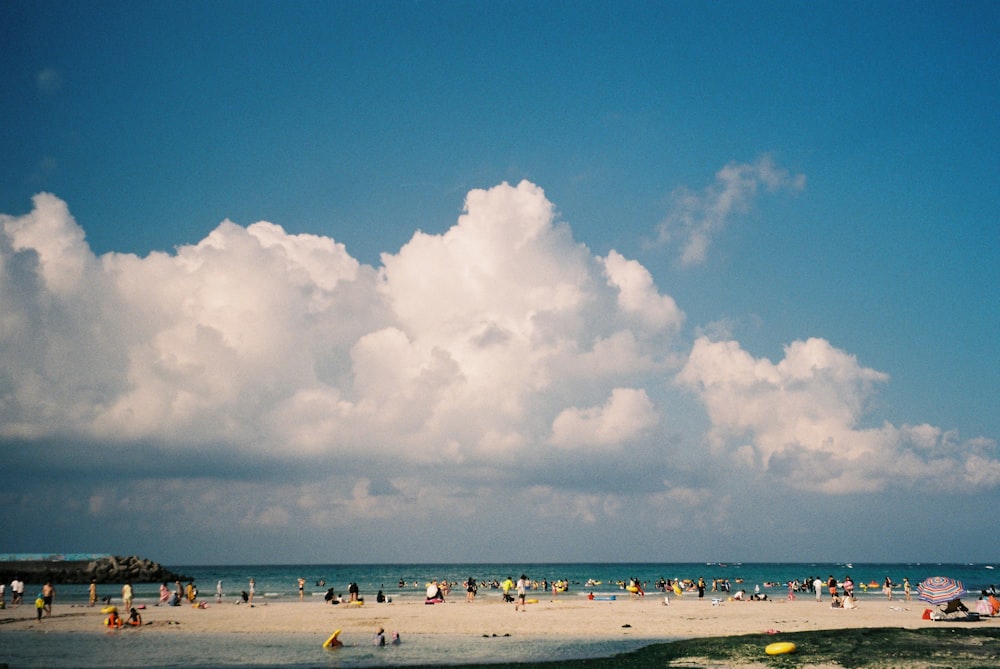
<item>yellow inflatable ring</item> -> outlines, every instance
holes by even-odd
[[[117,606],[106,606],[101,609],[101,613],[108,614],[112,613],[116,613],[119,611],[118,610]]]
[[[323,648],[329,648],[336,645],[339,645],[340,643],[337,639],[342,630],[338,629],[333,632],[333,633],[323,644]]]
[[[796,644],[789,642],[778,642],[767,645],[764,652],[768,655],[776,655],[794,653],[797,649]]]
[[[526,604],[529,603],[535,604],[533,603],[537,603],[540,601],[537,599],[526,599],[525,602]]]
[[[625,588],[626,590],[632,593],[637,593],[639,592],[639,588],[635,586],[629,586]]]

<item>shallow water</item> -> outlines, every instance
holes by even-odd
[[[772,595],[784,596],[788,590],[783,586],[765,587],[766,583],[785,583],[790,580],[819,576],[825,581],[830,574],[841,580],[850,573],[856,584],[857,595],[882,596],[881,584],[886,576],[891,577],[899,590],[904,577],[908,577],[915,591],[916,585],[928,576],[943,575],[962,580],[972,593],[1000,581],[1000,574],[992,565],[976,564],[903,563],[891,564],[807,563],[552,563],[548,564],[406,564],[384,565],[373,564],[289,565],[220,565],[168,566],[172,570],[191,577],[198,587],[202,599],[213,601],[217,581],[222,580],[226,601],[235,601],[242,590],[248,590],[248,578],[255,577],[257,597],[286,601],[297,599],[297,578],[306,578],[306,597],[320,602],[328,587],[346,595],[348,582],[358,582],[363,598],[372,599],[380,588],[388,596],[399,599],[423,599],[426,582],[436,578],[462,584],[470,575],[478,580],[500,580],[511,575],[515,580],[522,572],[539,581],[561,579],[571,581],[571,594],[623,594],[617,582],[635,578],[646,583],[649,591],[658,578],[696,579],[702,575],[711,583],[712,578],[729,578],[734,590],[742,587],[752,591],[756,584]],[[58,585],[58,603],[86,602],[88,585]],[[136,603],[154,604],[158,598],[158,584],[134,584]],[[99,586],[99,594],[120,599],[121,586],[108,584]],[[464,590],[457,585],[451,596],[464,598]],[[26,596],[31,596],[41,584],[29,584]],[[600,581],[600,585],[591,587],[585,585],[588,579]],[[873,580],[878,587],[867,593],[866,586]],[[496,595],[496,590],[480,589],[483,595]],[[405,581],[405,587],[397,586],[400,579]]]
[[[181,635],[143,630],[120,630],[102,633],[0,632],[0,660],[11,669],[45,667],[53,669],[119,669],[146,668],[155,669],[229,667],[233,668],[274,667],[302,668],[313,667],[338,667],[435,666],[463,663],[498,663],[534,661],[545,659],[576,659],[608,656],[642,647],[663,639],[596,641],[585,639],[544,640],[509,637],[478,637],[439,635],[412,635],[397,646],[377,647],[345,640],[345,646],[331,650],[322,649],[323,637],[311,635],[220,635],[189,633]]]

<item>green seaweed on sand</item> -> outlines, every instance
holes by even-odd
[[[1000,628],[943,627],[913,629],[891,628],[869,628],[813,631],[771,635],[763,634],[688,640],[641,649],[639,655],[649,652],[648,663],[630,665],[635,667],[658,666],[700,666],[690,662],[694,657],[708,660],[702,666],[734,666],[755,664],[770,667],[797,667],[805,665],[835,665],[850,669],[880,669],[892,667],[975,669],[982,667],[996,667],[1000,661]],[[791,641],[799,647],[796,653],[771,657],[764,654],[764,648],[775,641]]]
[[[934,627],[915,629],[889,628],[847,629],[703,638],[656,644],[609,658],[489,665],[493,667],[511,666],[520,669],[647,669],[667,667],[706,668],[747,666],[784,668],[824,665],[838,666],[847,669],[886,669],[900,667],[919,669],[994,669],[1000,665],[1000,628],[984,627]],[[792,641],[799,649],[795,654],[769,656],[764,653],[765,646],[778,641]]]

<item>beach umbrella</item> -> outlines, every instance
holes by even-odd
[[[924,580],[918,586],[919,599],[935,605],[945,603],[958,598],[965,594],[966,590],[961,582],[951,578],[942,576],[935,576]]]

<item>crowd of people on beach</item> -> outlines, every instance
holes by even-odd
[[[662,594],[667,605],[671,596],[696,595],[700,600],[708,595],[715,604],[724,601],[768,601],[780,596],[774,590],[787,590],[780,597],[793,600],[801,595],[814,597],[817,602],[823,601],[826,593],[831,607],[849,609],[858,608],[858,593],[881,593],[890,603],[896,596],[908,603],[913,597],[913,589],[907,577],[897,584],[887,575],[880,583],[874,580],[857,584],[849,573],[839,580],[831,574],[824,579],[817,575],[782,582],[766,581],[747,590],[740,577],[731,582],[729,578],[658,578],[651,587]],[[627,591],[634,598],[645,597],[651,583],[633,577],[605,583],[591,579],[583,583],[562,579],[531,579],[523,573],[516,581],[513,577],[480,579],[470,576],[463,583],[446,579],[435,579],[423,584],[399,578],[398,590],[425,588],[425,604],[449,602],[453,589],[462,587],[467,604],[474,602],[481,589],[498,591],[504,603],[513,603],[515,610],[524,611],[527,603],[538,601],[527,596],[550,595],[553,601],[561,594],[581,585],[590,590],[589,598],[594,599],[593,588],[614,588]],[[185,603],[202,609],[208,605],[199,599],[199,590],[192,579],[185,587],[178,579],[172,585],[166,582],[160,584],[158,606],[179,606]],[[121,586],[122,610],[128,612],[127,619],[118,618],[117,608],[108,625],[141,624],[141,615],[133,604],[134,594],[131,581]],[[324,602],[328,604],[364,605],[364,598],[357,582],[351,581],[347,586],[347,595],[339,594],[331,586],[325,593]],[[8,585],[0,583],[0,608],[6,608],[8,591],[11,606],[22,605],[26,584],[15,577]],[[45,582],[35,598],[38,620],[51,615],[56,590],[52,582]],[[1000,614],[997,586],[990,586],[982,592],[976,605],[978,613],[991,616]],[[236,602],[253,606],[257,583],[250,577],[247,589],[241,590]],[[112,596],[99,597],[95,580],[89,586],[89,607],[101,602],[111,610]],[[393,602],[383,584],[374,597],[377,604]],[[215,601],[221,604],[224,599],[223,582],[218,580],[215,590]],[[305,601],[305,578],[299,578],[295,584],[301,601]],[[325,580],[320,579],[315,584],[326,586]]]
[[[52,608],[56,593],[56,589],[51,581],[46,581],[37,595],[34,602],[36,611],[36,618],[40,621],[43,617],[52,615]],[[16,577],[11,580],[9,587],[11,594],[11,607],[20,606],[23,602],[26,585],[24,581]],[[7,608],[6,594],[7,588],[6,584],[0,583],[0,609]]]

